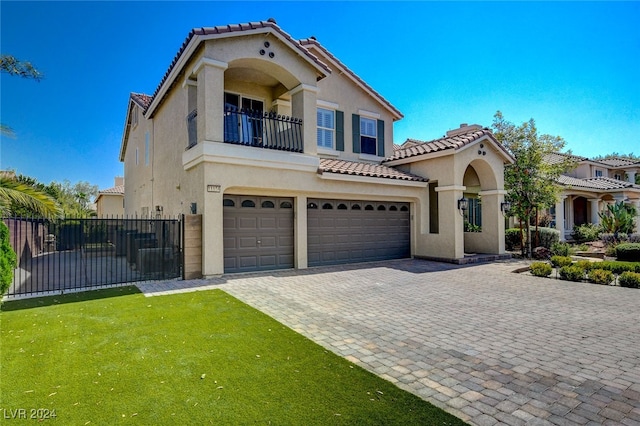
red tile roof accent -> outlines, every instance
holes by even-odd
[[[211,27],[193,28],[182,44],[153,94],[152,98],[155,98],[158,93],[167,80],[169,76],[192,39],[196,36],[202,36],[240,32],[264,28],[267,29],[272,29],[275,31],[295,46],[299,48],[300,52],[306,56],[313,62],[330,74],[331,72],[330,68],[300,44],[300,43],[279,27],[274,19],[271,18],[265,21],[260,21]]]
[[[509,157],[511,157],[501,144],[494,139],[492,132],[487,128],[482,129],[473,129],[465,133],[460,133],[450,137],[445,137],[427,142],[413,139],[407,139],[400,147],[400,149],[394,150],[393,155],[384,160],[385,162],[407,158],[447,150],[457,150],[474,142],[488,135],[504,152]]]
[[[629,182],[603,177],[591,178],[577,178],[561,175],[558,179],[559,183],[564,186],[568,186],[578,188],[582,188],[598,190],[640,189],[640,185],[636,185]]]
[[[612,158],[597,160],[591,160],[611,167],[615,167],[634,166],[632,165],[640,166],[640,160],[632,160],[628,158],[612,157]]]
[[[124,185],[120,185],[114,187],[99,191],[99,194],[119,194],[124,195],[125,192]]]
[[[586,161],[590,160],[587,158],[574,155],[566,153],[551,153],[546,156],[544,161],[551,165],[561,163],[569,159],[576,162]]]
[[[428,182],[428,179],[423,177],[404,172],[387,166],[376,164],[330,159],[320,159],[319,173],[325,173],[323,172],[342,174],[383,178],[420,182]]]
[[[376,97],[385,105],[399,116],[399,118],[403,118],[405,116],[379,93],[370,86],[336,57],[325,48],[313,37],[299,40],[300,44],[303,46],[307,46],[312,45],[316,47],[324,53],[328,57],[342,68],[355,80],[362,85]]]
[[[142,107],[144,111],[150,105],[153,98],[150,96],[145,94],[132,92],[130,95],[131,99],[135,102],[141,107]]]

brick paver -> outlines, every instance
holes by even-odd
[[[537,278],[511,272],[519,264],[504,262],[465,267],[417,260],[403,260],[368,264],[221,277],[209,280],[144,283],[139,286],[148,295],[213,288],[220,288],[269,315],[334,352],[467,421],[477,425],[499,424],[524,425],[638,424],[640,420],[640,290]]]

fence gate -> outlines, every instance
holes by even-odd
[[[11,244],[18,258],[13,283],[8,291],[7,295],[20,295],[85,288],[101,287],[115,284],[149,280],[180,278],[183,262],[182,249],[183,221],[175,219],[125,219],[121,218],[105,219],[62,219],[56,220],[13,218],[5,218],[4,221],[9,228]]]

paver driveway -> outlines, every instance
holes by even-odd
[[[518,265],[512,262],[486,264],[464,267],[417,260],[403,260],[354,266],[321,268],[240,276],[226,276],[212,280],[139,285],[148,294],[164,294],[166,290],[188,291],[200,286],[220,288],[269,315],[336,353],[416,394],[472,424],[485,425],[554,424],[558,425],[611,424],[640,425],[640,290],[536,278],[510,272]]]

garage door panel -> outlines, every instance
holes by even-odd
[[[226,273],[291,268],[294,266],[293,208],[280,208],[281,205],[293,205],[293,198],[273,198],[265,199],[255,203],[253,207],[241,207],[242,201],[252,197],[232,196],[225,195],[225,199],[235,199],[235,205],[226,205],[223,209],[223,227],[224,269]],[[266,200],[270,203],[262,203]]]
[[[308,261],[310,266],[357,262],[408,257],[410,253],[410,240],[409,203],[393,203],[357,201],[317,200],[310,198],[309,202],[321,206],[327,203],[338,205],[342,203],[351,206],[357,204],[361,206],[363,210],[340,209],[329,210],[317,209],[309,209],[307,213],[308,237]],[[364,210],[365,206],[373,206],[373,210]],[[389,210],[391,206],[395,206],[396,211]],[[406,211],[400,211],[403,206]],[[378,210],[381,206],[385,209]]]

